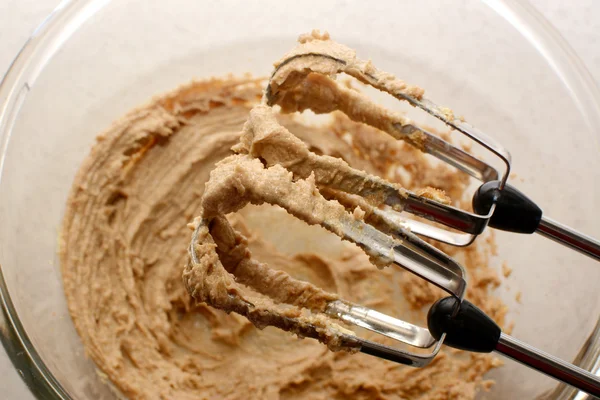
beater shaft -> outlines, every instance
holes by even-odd
[[[445,334],[445,344],[452,347],[468,351],[487,353],[494,351],[502,354],[535,370],[592,395],[600,397],[600,377],[518,340],[502,332],[499,326],[481,310],[466,300],[460,301],[453,297],[447,297],[437,301],[430,309],[428,315],[428,325],[431,335],[436,339]]]

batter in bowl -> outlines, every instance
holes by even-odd
[[[65,292],[73,320],[88,355],[117,391],[129,399],[347,399],[468,399],[491,385],[482,375],[500,363],[490,355],[465,353],[446,349],[426,369],[413,369],[362,354],[332,352],[316,341],[297,337],[274,328],[257,329],[245,318],[193,302],[180,278],[187,259],[190,232],[186,225],[199,213],[204,186],[215,163],[232,154],[230,149],[238,142],[250,109],[258,103],[266,81],[244,77],[197,81],[162,96],[122,117],[100,136],[78,172],[67,205],[61,237],[60,252]],[[376,269],[360,249],[317,227],[308,227],[274,206],[248,206],[228,219],[246,238],[255,259],[346,299],[402,318],[413,312],[415,322],[424,317],[423,308],[439,297],[439,291],[409,273]],[[376,130],[335,113],[332,122],[319,127],[309,126],[293,116],[278,115],[279,122],[308,145],[312,151],[344,159],[351,167],[381,176],[414,191],[429,186],[444,190],[452,199],[461,199],[467,180],[443,165],[432,167],[420,152]],[[469,274],[468,298],[497,321],[503,322],[505,307],[489,293],[499,282],[487,261],[494,247],[481,240],[476,247],[461,249],[444,246],[443,250],[464,262]]]

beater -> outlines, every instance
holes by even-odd
[[[342,45],[320,46],[324,42],[314,41],[309,49],[301,46],[279,62],[269,81],[265,94],[265,100],[268,105],[281,105],[286,112],[310,109],[317,114],[329,112],[339,109],[355,121],[364,122],[410,144],[469,175],[483,183],[474,194],[472,203],[475,214],[407,191],[401,210],[446,226],[453,230],[445,229],[415,220],[405,220],[404,224],[414,233],[456,246],[468,246],[487,226],[516,233],[538,233],[600,261],[600,242],[544,216],[541,208],[515,188],[506,184],[511,168],[511,155],[504,147],[460,118],[456,118],[450,109],[439,106],[422,96],[422,92],[386,85],[387,74],[376,69],[370,61],[359,60]],[[332,77],[344,73],[425,111],[482,146],[502,161],[504,168],[501,172],[493,166],[414,124],[407,117],[389,112],[358,93],[348,90],[327,77]],[[358,114],[353,107],[360,102],[368,105],[370,115]],[[376,119],[384,115],[388,121],[384,126]],[[342,96],[348,96],[347,102],[336,103]],[[313,79],[315,74],[320,74],[321,79]],[[320,96],[321,102],[314,103]]]
[[[499,326],[464,297],[467,285],[463,267],[449,256],[422,240],[419,235],[457,246],[468,246],[487,226],[519,233],[540,233],[596,259],[600,259],[600,243],[542,216],[542,210],[521,193],[506,184],[510,169],[510,154],[497,143],[461,120],[453,117],[452,112],[422,97],[422,92],[375,68],[371,63],[357,59],[349,49],[334,42],[317,40],[295,50],[278,63],[265,91],[262,104],[251,111],[246,128],[246,150],[217,166],[218,179],[210,178],[203,200],[204,214],[196,220],[183,281],[192,296],[213,306],[244,315],[258,326],[271,325],[322,341],[334,349],[350,349],[415,367],[424,367],[436,356],[443,344],[467,351],[501,353],[536,370],[593,395],[600,396],[600,377],[532,347],[502,332]],[[223,215],[239,210],[248,203],[278,205],[309,224],[317,224],[362,248],[376,265],[396,265],[436,285],[450,295],[435,302],[428,312],[426,328],[341,299],[324,297],[326,301],[309,305],[308,295],[279,301],[308,309],[308,314],[292,313],[268,306],[263,308],[235,290],[226,290],[225,300],[216,296],[223,287],[210,288],[193,280],[200,277],[208,282],[216,269],[226,269],[218,258],[206,256],[208,249],[224,254],[222,247],[236,248],[244,240],[232,233],[227,240],[214,235],[216,225],[226,232],[235,232]],[[284,112],[311,110],[318,114],[341,111],[352,120],[365,123],[411,144],[483,182],[473,197],[474,214],[430,198],[422,197],[380,178],[352,168],[341,160],[304,151],[291,133],[277,123],[271,107],[279,105]],[[376,104],[360,93],[344,87],[330,78],[344,73],[422,109],[478,143],[502,160],[505,166],[502,172],[465,151],[415,125],[405,117],[391,112]],[[380,334],[404,344],[398,348],[362,338],[353,332],[312,315],[319,312],[334,320],[339,320]],[[270,149],[252,135],[252,129],[273,133],[285,143],[300,146],[290,156],[277,151],[277,143],[269,141]],[[262,278],[267,283],[265,266],[256,264],[257,271],[246,278],[235,276],[240,283],[255,287]],[[216,185],[227,194],[226,205],[211,197],[209,188]],[[429,224],[414,220],[398,220],[401,210],[437,223]],[[349,211],[359,205],[368,211],[359,219]],[[295,200],[302,195],[308,202],[312,207],[303,207]],[[424,353],[405,349],[405,345],[428,350]],[[256,289],[267,297],[272,288]],[[334,175],[327,173],[331,164],[337,168]],[[261,176],[267,183],[252,185]]]

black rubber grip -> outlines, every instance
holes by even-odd
[[[428,328],[431,334],[436,340],[440,339],[443,333],[446,333],[444,344],[458,349],[475,352],[488,353],[494,351],[501,334],[501,329],[495,322],[482,311],[471,303],[465,300],[461,303],[457,313],[453,317],[453,314],[459,303],[455,297],[446,297],[433,304],[428,313],[427,319],[428,323]]]
[[[474,195],[472,202],[474,211],[483,215],[487,214],[494,203],[496,204],[496,208],[488,223],[490,227],[506,231],[518,233],[534,233],[538,227],[542,217],[542,210],[531,200],[521,192],[512,186],[506,185],[502,190],[498,190],[500,183],[499,181],[490,181],[480,186]]]

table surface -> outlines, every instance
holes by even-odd
[[[597,82],[600,82],[600,2],[596,0],[574,0],[567,2],[560,0],[529,0],[553,24],[579,55]],[[0,3],[0,74],[4,74],[13,59],[34,29],[49,13],[58,4],[58,0],[5,0]],[[0,397],[7,399],[34,400],[32,396],[14,369],[2,347],[0,351]]]

